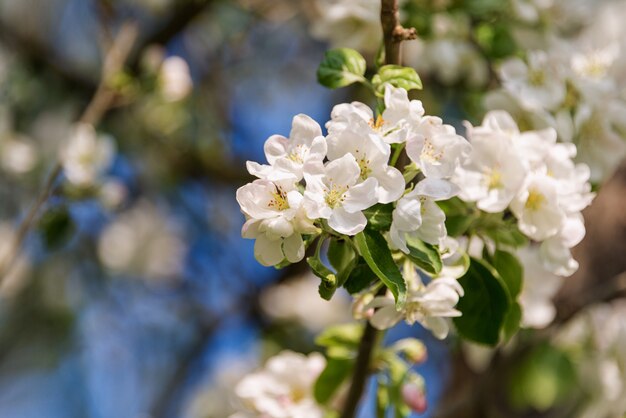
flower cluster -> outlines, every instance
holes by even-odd
[[[574,32],[575,36],[565,37],[558,33],[552,33],[549,39],[540,43],[527,53],[525,59],[513,58],[505,61],[499,70],[502,88],[489,94],[486,99],[487,107],[493,109],[506,109],[528,128],[554,127],[561,142],[572,142],[578,146],[577,161],[587,163],[591,170],[591,180],[597,183],[606,179],[626,155],[626,97],[620,87],[624,78],[624,32],[618,16],[623,14],[625,5],[621,2],[612,2],[587,16],[595,16],[583,31]],[[588,3],[588,6],[596,7],[596,3]]]
[[[626,304],[623,299],[607,303],[603,303],[590,306],[575,316],[570,322],[560,329],[553,341],[554,345],[564,350],[569,354],[580,378],[580,391],[586,397],[586,402],[580,405],[576,415],[582,418],[620,416],[626,409],[626,344],[626,325],[623,319],[626,312]]]
[[[593,196],[589,182],[589,168],[583,164],[575,164],[572,160],[576,153],[576,147],[571,144],[556,143],[557,136],[554,129],[521,132],[512,117],[504,111],[492,111],[486,115],[481,126],[474,127],[468,126],[468,137],[472,145],[472,152],[456,173],[454,180],[461,188],[460,198],[466,201],[475,202],[478,208],[488,213],[510,212],[516,219],[520,231],[533,240],[541,243],[541,260],[547,270],[562,276],[571,275],[579,266],[571,255],[570,249],[581,241],[585,233],[581,211],[592,202]]]
[[[359,102],[339,104],[333,109],[330,120],[326,125],[329,134],[324,137],[318,124],[306,115],[299,115],[294,118],[289,138],[276,135],[269,138],[265,145],[265,154],[269,164],[263,165],[253,162],[247,164],[249,172],[259,178],[237,190],[237,199],[247,219],[242,231],[243,237],[256,239],[255,255],[263,265],[276,265],[283,261],[296,262],[303,258],[305,248],[303,236],[316,233],[327,226],[336,233],[351,236],[363,231],[368,221],[363,211],[378,203],[387,204],[397,201],[390,233],[392,243],[406,253],[406,236],[414,236],[437,245],[446,235],[445,216],[434,201],[452,198],[459,190],[449,181],[459,164],[460,159],[469,152],[470,146],[464,138],[456,134],[453,127],[443,124],[441,119],[425,115],[421,102],[409,99],[404,89],[387,86],[385,93],[386,110],[376,118],[370,108]],[[404,195],[406,185],[403,173],[393,166],[398,154],[392,155],[392,143],[400,152],[404,146],[416,172],[420,170],[425,177],[410,192]]]
[[[313,353],[307,356],[289,351],[285,351],[269,359],[263,370],[249,375],[239,382],[235,389],[236,394],[242,402],[241,411],[234,414],[231,418],[271,417],[276,418],[322,418],[324,413],[313,397],[313,384],[326,365],[324,357],[318,353]]]

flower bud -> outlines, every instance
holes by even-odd
[[[352,312],[353,318],[358,320],[363,319],[370,319],[374,313],[374,309],[372,308],[364,309],[373,299],[374,295],[370,293],[364,293],[366,294],[357,295],[354,300],[352,306]]]
[[[411,338],[408,338],[397,341],[394,345],[394,348],[405,356],[407,360],[416,364],[420,364],[426,361],[427,357],[427,350],[425,345],[420,341],[416,339]]]
[[[425,395],[423,388],[418,385],[414,382],[410,382],[403,385],[401,391],[403,400],[410,409],[415,412],[422,413],[426,411],[427,407],[427,403]]]

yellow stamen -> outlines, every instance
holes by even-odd
[[[530,189],[529,194],[527,200],[525,204],[525,208],[529,210],[535,211],[539,210],[545,201],[545,196],[538,191],[534,189]]]
[[[382,115],[378,115],[375,121],[373,118],[372,118],[369,123],[370,127],[375,130],[377,131],[381,130],[383,126],[385,123],[384,118],[383,120]]]
[[[488,178],[488,186],[489,190],[503,188],[502,177],[502,175],[500,171],[496,169],[492,170]]]
[[[326,190],[325,198],[325,202],[327,203],[329,207],[334,208],[344,201],[345,197],[344,195],[347,190],[347,187],[343,188],[335,185],[333,185],[330,190]]]
[[[278,186],[275,186],[275,192],[271,193],[273,198],[268,202],[268,207],[281,211],[288,209],[289,205],[287,199],[287,193]]]

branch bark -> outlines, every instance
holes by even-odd
[[[122,26],[104,60],[100,83],[92,99],[81,116],[78,122],[96,125],[112,105],[116,95],[110,86],[111,78],[122,69],[134,45],[138,35],[137,25],[133,23],[128,23]],[[10,249],[0,268],[0,284],[9,273],[10,273],[25,239],[37,220],[40,211],[52,193],[56,182],[62,171],[61,161],[57,161],[46,179],[42,190],[18,227]]]
[[[402,41],[416,39],[418,34],[414,28],[405,28],[400,24],[399,15],[398,0],[381,0],[381,22],[383,30],[385,53],[385,64],[401,65],[401,45]]]
[[[378,339],[379,332],[367,322],[360,343],[351,385],[342,411],[341,418],[354,418],[356,415],[357,408],[365,388],[366,381],[370,371],[370,364],[372,355]]]

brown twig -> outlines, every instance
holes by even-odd
[[[381,0],[381,22],[383,30],[385,53],[385,63],[399,65],[401,62],[401,45],[402,41],[416,39],[417,35],[416,29],[412,28],[405,28],[400,24],[399,17],[398,0]]]
[[[361,398],[364,391],[367,378],[370,372],[371,357],[377,342],[379,333],[368,321],[364,329],[359,346],[357,357],[354,368],[354,372],[350,388],[341,414],[341,418],[354,418]]]
[[[78,122],[94,125],[98,123],[111,106],[116,96],[115,92],[111,87],[111,80],[123,67],[132,49],[138,34],[138,29],[135,23],[128,23],[123,25],[115,38],[111,47],[104,58],[101,79],[92,99],[81,116]],[[0,284],[10,272],[25,239],[35,223],[41,209],[53,192],[56,181],[62,172],[61,162],[57,161],[45,181],[41,192],[18,227],[9,251],[0,266]]]

